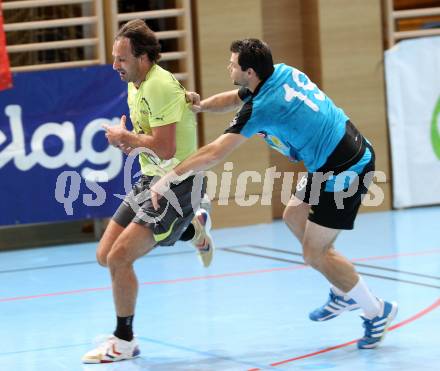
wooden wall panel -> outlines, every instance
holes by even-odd
[[[204,97],[233,88],[226,68],[230,57],[229,47],[232,40],[248,37],[257,37],[267,41],[272,50],[275,63],[285,62],[304,71],[340,106],[345,110],[359,128],[375,146],[377,157],[377,169],[383,171],[390,177],[387,127],[386,123],[383,72],[382,32],[380,0],[280,0],[276,1],[266,0],[236,2],[232,0],[226,0],[221,3],[197,0],[197,17],[199,61],[199,90]],[[245,170],[256,170],[263,177],[266,169],[276,165],[276,171],[297,173],[304,170],[303,166],[293,164],[279,154],[271,150],[258,139],[253,139],[240,148],[227,160],[234,162],[233,190],[236,184],[237,175]],[[232,195],[229,206],[217,206],[213,212],[218,219],[218,226],[232,225],[233,220],[238,223],[254,223],[269,219],[268,208],[256,205],[245,210],[237,206]],[[201,143],[210,142],[221,134],[234,114],[206,114],[201,117],[204,132]],[[280,201],[282,180],[276,180],[274,187],[272,211],[273,217],[281,217],[284,206]],[[362,207],[362,211],[389,209],[391,204],[390,195],[390,183],[379,184],[386,199],[379,207]],[[262,195],[262,185],[249,183],[247,190],[248,195]],[[220,177],[224,169],[221,163],[214,169]]]
[[[200,53],[200,64],[199,69],[201,76],[201,90],[204,96],[208,96],[218,92],[235,88],[232,84],[226,69],[230,58],[230,53],[229,49],[230,45],[233,40],[248,37],[262,38],[262,17],[260,1],[254,0],[233,1],[235,0],[213,1],[199,0],[196,2],[197,6],[198,41]]]
[[[285,63],[303,70],[303,43],[302,41],[303,35],[301,15],[301,0],[265,0],[262,2],[263,10],[263,38],[270,46],[274,59],[274,63]]]
[[[213,94],[237,88],[232,84],[227,68],[230,58],[229,46],[233,40],[249,37],[263,38],[262,15],[261,1],[247,0],[238,2],[234,0],[226,0],[219,2],[200,0],[195,2],[197,7],[197,26],[199,58],[198,70],[200,75],[200,83],[199,90],[203,98]],[[235,202],[234,196],[231,195],[228,206],[218,205],[218,200],[214,201],[213,214],[214,227],[220,227],[267,222],[272,219],[271,208],[254,206],[250,207],[240,207]],[[237,177],[243,170],[254,170],[260,173],[263,179],[266,170],[270,165],[268,148],[259,138],[254,138],[245,143],[225,160],[233,162],[234,169],[231,189],[235,190]],[[222,134],[234,115],[233,113],[221,114],[211,114],[204,114],[200,121],[203,125],[201,144],[208,143]],[[248,182],[247,194],[262,195],[262,184]],[[223,163],[213,169],[220,178],[224,169]]]
[[[439,2],[438,0],[395,0],[393,1],[395,10],[414,9],[421,8],[434,7],[438,6]]]
[[[215,228],[233,227],[263,223],[270,223],[272,220],[272,206],[263,206],[258,202],[254,205],[247,207],[237,205],[234,199],[229,199],[229,205],[219,205],[217,200],[213,201],[211,215]]]
[[[303,38],[302,40],[304,65],[303,70],[309,77],[313,81],[318,85],[321,86],[322,79],[321,60],[321,50],[319,4],[318,0],[301,1],[301,9],[302,31]]]
[[[303,44],[303,33],[301,7],[301,0],[280,0],[276,1],[268,0],[263,0],[263,38],[270,46],[274,59],[274,63],[283,63],[294,66],[302,70],[304,67]],[[294,164],[284,156],[274,150],[270,150],[269,157],[270,166],[276,166],[276,170],[283,173],[283,175],[287,172],[296,172],[303,171],[304,167],[302,165]],[[273,218],[281,218],[285,206],[281,202],[282,178],[275,180],[273,196]]]
[[[372,0],[367,2],[363,0],[318,0],[319,8],[319,30],[321,61],[321,87],[333,100],[337,105],[341,106],[359,129],[373,143],[376,154],[376,169],[385,172],[389,181],[391,176],[390,168],[388,132],[386,121],[386,109],[383,70],[382,28],[381,21],[381,5],[380,0]],[[389,182],[382,186],[387,197],[381,208],[389,209],[391,204],[390,197]]]

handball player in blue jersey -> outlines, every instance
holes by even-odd
[[[236,40],[230,45],[231,56],[228,69],[234,84],[241,88],[217,94],[201,101],[198,93],[187,93],[187,99],[191,101],[195,112],[225,112],[239,109],[224,134],[183,161],[151,188],[153,205],[170,186],[184,174],[208,169],[225,159],[232,151],[253,135],[259,135],[271,146],[293,161],[303,161],[309,174],[298,181],[295,193],[290,200],[284,212],[283,218],[289,228],[301,243],[305,262],[323,275],[331,285],[329,298],[323,306],[310,312],[309,316],[312,321],[325,321],[336,317],[343,312],[360,308],[363,312],[361,316],[365,330],[364,335],[357,344],[360,349],[376,348],[382,340],[387,329],[397,313],[397,304],[380,299],[373,294],[356,271],[352,263],[335,249],[334,242],[340,231],[352,229],[363,196],[372,180],[375,167],[374,149],[356,128],[341,108],[337,107],[304,73],[293,67],[283,64],[274,65],[271,52],[267,44],[257,39]]]

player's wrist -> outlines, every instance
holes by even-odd
[[[209,106],[205,103],[207,102],[201,101],[199,105],[200,109],[199,113],[200,112],[209,112]]]
[[[125,145],[129,147],[135,148],[138,147],[137,138],[137,134],[133,133],[129,131],[123,131],[121,134],[121,142]]]

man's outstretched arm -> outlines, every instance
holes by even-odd
[[[162,177],[151,189],[151,197],[153,205],[156,210],[158,209],[158,200],[170,187],[171,183],[179,179],[182,175],[193,174],[197,172],[209,169],[216,165],[224,159],[239,146],[247,140],[245,136],[238,134],[227,133],[222,135],[212,142],[199,149],[198,151],[182,162],[171,171]]]
[[[204,112],[219,112],[217,113],[234,111],[241,107],[243,103],[238,94],[238,89],[228,91],[217,94],[203,100],[200,100],[200,95],[195,92],[186,92],[186,100],[192,104],[191,108],[195,113]]]

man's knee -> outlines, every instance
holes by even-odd
[[[297,230],[301,229],[304,226],[305,222],[304,217],[299,209],[295,207],[288,206],[284,209],[283,214],[283,220],[285,224],[292,229]]]
[[[293,215],[292,215],[293,213],[290,207],[286,207],[283,212],[282,218],[283,218],[284,223],[285,223],[290,226],[290,219],[291,219]]]
[[[129,250],[126,245],[122,242],[115,242],[112,247],[111,251],[107,255],[106,260],[107,266],[111,269],[113,269],[124,265],[128,265],[132,264],[131,257],[129,253]]]
[[[110,244],[107,239],[102,238],[99,243],[98,247],[96,251],[96,257],[97,261],[101,266],[105,267],[109,266],[107,261],[108,255],[112,248],[111,242]]]
[[[283,215],[283,220],[289,228],[299,241],[302,241],[303,237],[308,214],[303,209],[291,206],[287,206],[284,210]]]
[[[99,248],[96,252],[96,257],[97,261],[101,266],[106,267],[108,266],[107,261],[108,252],[105,252],[100,249]]]
[[[329,246],[318,247],[305,243],[303,245],[303,256],[305,263],[315,269],[320,270],[325,262],[326,256],[329,250]]]

